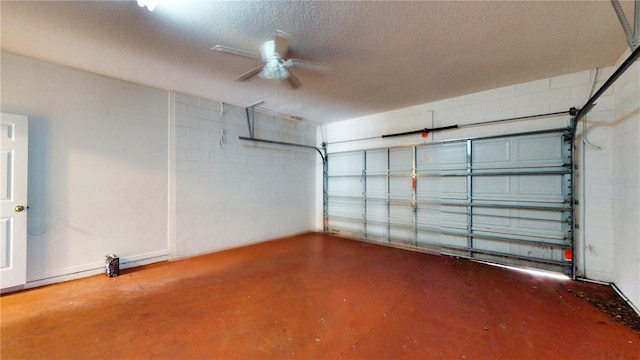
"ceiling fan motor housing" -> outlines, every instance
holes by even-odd
[[[262,70],[259,75],[264,78],[272,80],[283,80],[289,77],[289,72],[286,68],[286,62],[285,62],[278,58],[273,58],[265,62]]]
[[[282,55],[277,53],[276,52],[276,44],[274,40],[268,40],[260,47],[262,59],[264,62],[264,66],[259,75],[264,78],[272,80],[284,80],[289,76],[289,72],[287,71],[288,63],[282,59]]]
[[[295,74],[290,71],[289,68],[302,68],[306,70],[320,72],[325,72],[327,68],[326,64],[316,63],[305,60],[288,58],[289,52],[289,44],[291,40],[291,35],[281,31],[276,31],[275,39],[264,42],[260,47],[260,57],[256,54],[247,51],[231,48],[221,45],[216,45],[212,49],[248,58],[262,60],[261,64],[239,76],[234,80],[241,81],[245,81],[257,75],[265,79],[285,81],[293,89],[299,88],[302,84]]]

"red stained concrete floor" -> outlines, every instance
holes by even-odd
[[[454,258],[400,250],[313,233],[173,262],[168,262],[122,271],[119,277],[111,278],[101,275],[1,296],[1,359],[10,359],[359,359],[438,359],[640,359],[640,335],[575,295],[583,292],[608,294],[613,291],[610,287],[571,281],[552,280]]]

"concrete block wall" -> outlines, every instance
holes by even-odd
[[[575,186],[576,198],[579,202],[576,206],[576,219],[578,226],[575,230],[577,275],[581,277],[606,282],[613,282],[613,235],[611,186],[609,179],[611,156],[611,133],[607,124],[614,118],[613,99],[613,89],[609,89],[598,101],[593,109],[579,125],[576,139],[574,143],[575,148],[576,182]],[[597,76],[594,91],[598,89],[613,72],[614,66],[597,71],[591,71],[590,76],[592,81]]]
[[[466,124],[546,113],[565,111],[574,106],[579,108],[588,100],[593,71],[584,71],[577,73],[499,88],[373,115],[329,124],[322,127],[324,137],[328,143],[363,138],[378,137],[384,134],[415,130],[426,127],[431,128]],[[569,115],[564,115],[528,121],[509,122],[492,125],[462,128],[457,130],[431,133],[426,141],[438,141],[457,138],[475,137],[500,133],[509,133],[556,127],[566,127],[569,123]],[[423,139],[417,135],[412,137],[378,139],[331,145],[327,148],[330,152],[421,143]],[[612,110],[612,92],[604,95],[599,102],[597,111],[603,112]],[[606,79],[605,73],[612,71],[607,68],[601,71],[600,79]]]
[[[307,231],[314,228],[315,202],[312,190],[315,179],[316,166],[322,162],[316,151],[298,148],[239,140],[239,136],[249,136],[245,109],[176,92],[174,97],[175,161],[174,193],[175,209],[175,222],[173,234],[173,257],[182,257],[200,254]],[[314,145],[316,126],[304,122],[287,120],[255,112],[255,137],[272,140],[303,144]]]

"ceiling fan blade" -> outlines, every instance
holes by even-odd
[[[288,77],[285,79],[291,88],[294,89],[298,88],[302,86],[302,84],[298,78],[291,72],[289,71]]]
[[[275,53],[279,55],[281,59],[286,59],[287,57],[289,44],[291,40],[291,35],[290,35],[280,30],[276,31],[274,42],[275,42]]]
[[[275,44],[273,40],[266,41],[266,42],[260,46],[260,50],[261,58],[263,62],[267,62],[274,57],[275,51]]]
[[[230,54],[243,57],[259,60],[261,60],[261,56],[257,54],[238,49],[233,48],[221,45],[217,45],[213,47],[210,49],[216,51]]]
[[[291,64],[286,67],[311,71],[318,73],[325,74],[330,71],[330,67],[328,63],[318,62],[308,60],[289,58],[286,63]]]
[[[234,80],[239,81],[244,81],[259,74],[262,70],[264,65],[262,64],[248,71],[234,79]]]

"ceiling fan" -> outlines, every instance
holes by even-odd
[[[254,53],[233,48],[221,45],[217,45],[210,49],[222,52],[253,59],[261,62],[259,65],[239,76],[234,79],[237,81],[245,81],[257,75],[270,80],[286,81],[291,88],[295,89],[303,85],[290,69],[300,69],[323,73],[329,70],[328,65],[323,63],[292,58],[288,57],[291,35],[278,30],[275,35],[274,40],[266,41],[260,48],[260,55]]]

